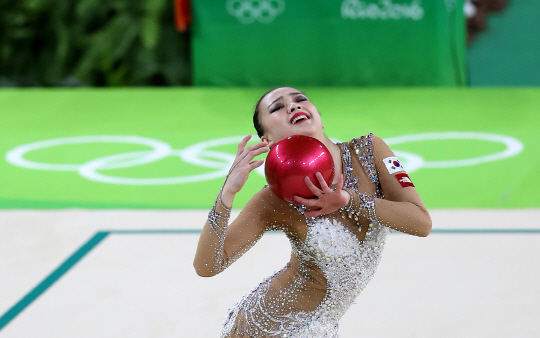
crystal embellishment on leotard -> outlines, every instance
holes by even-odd
[[[372,220],[376,220],[374,199],[374,196],[361,193],[358,188],[358,178],[352,178],[352,159],[348,147],[343,144],[339,144],[342,150],[342,156],[344,165],[346,169],[343,189],[347,191],[351,196],[350,206],[346,207],[342,207],[340,210],[343,218],[347,217],[359,221],[359,210],[366,210],[367,212],[368,219]],[[370,175],[378,175],[375,169],[371,170],[375,165],[373,159],[373,155],[369,155],[365,161],[361,162],[368,176],[372,182],[376,184],[376,196],[380,198],[382,194],[377,176],[373,180]],[[358,209],[353,208],[352,203],[353,202],[352,195],[353,192],[357,194],[360,200],[360,204],[358,205]],[[360,144],[371,145],[371,134],[368,134],[369,138],[364,141],[364,136],[360,139],[363,140]],[[358,149],[357,144],[353,140],[352,144],[354,148]],[[368,151],[373,151],[370,147]]]
[[[222,337],[228,337],[232,331],[238,336],[269,337],[338,338],[339,320],[371,279],[379,263],[387,232],[384,227],[376,223],[371,224],[364,240],[360,242],[356,239],[356,235],[340,222],[326,218],[318,218],[310,228],[305,241],[291,241],[293,252],[303,266],[315,265],[321,269],[327,281],[326,292],[318,307],[312,311],[300,311],[277,315],[271,312],[277,310],[267,307],[265,296],[270,290],[274,276],[278,275],[281,271],[266,279],[230,309],[223,328]],[[297,285],[291,286],[291,291],[301,290],[301,281],[296,281]],[[242,327],[238,327],[237,317],[241,315],[248,322],[241,322]]]
[[[309,325],[300,333],[300,337],[337,337],[338,324],[335,318],[341,318],[372,277],[380,260],[380,251],[384,246],[387,230],[382,226],[373,222],[363,242],[359,242],[354,234],[350,231],[339,221],[323,218],[318,220],[309,230],[305,243],[299,242],[291,242],[294,254],[303,262],[313,262],[323,271],[327,281],[327,292],[318,308],[314,311],[317,325]]]
[[[374,156],[372,153],[372,138],[373,134],[370,133],[366,136],[361,136],[358,140],[358,138],[353,139],[351,142],[356,154],[358,155],[367,174],[372,183],[378,183],[378,177],[374,161]]]
[[[220,337],[270,337],[337,338],[340,319],[372,277],[380,260],[388,229],[374,220],[367,225],[367,231],[363,240],[358,239],[355,231],[350,230],[345,224],[350,224],[356,228],[351,218],[341,219],[324,215],[314,218],[304,218],[308,227],[305,240],[289,238],[294,256],[299,260],[298,276],[289,285],[277,287],[272,284],[276,277],[286,270],[287,266],[262,282],[230,309]],[[351,190],[360,196],[360,204],[358,208],[368,209],[369,220],[374,213],[374,198],[381,195],[376,170],[368,171],[372,164],[371,134],[366,137],[362,137],[358,147],[365,153],[361,162],[371,182],[376,183],[376,196],[360,194],[358,190],[358,179],[353,176],[353,166],[351,153],[345,144],[340,144],[344,169],[344,188]],[[294,305],[305,286],[305,281],[310,278],[309,272],[315,268],[320,269],[326,281],[326,290],[320,302],[312,311],[294,310]],[[304,215],[307,206],[290,204],[300,215]]]

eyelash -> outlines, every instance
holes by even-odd
[[[283,108],[285,106],[281,105],[277,105],[279,106],[276,106],[269,112],[272,113]]]
[[[281,109],[284,108],[284,105],[280,104],[280,105],[274,107],[270,112],[271,113],[272,113]],[[299,102],[308,101],[306,97],[302,96],[301,96],[296,99],[296,102]]]

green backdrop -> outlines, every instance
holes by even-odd
[[[238,137],[252,132],[251,115],[253,105],[266,88],[234,89],[177,88],[173,89],[30,89],[0,90],[0,208],[210,208],[223,181],[229,159],[234,155]],[[411,171],[410,175],[429,208],[517,208],[540,207],[539,181],[536,176],[540,168],[538,131],[540,102],[540,89],[368,89],[302,88],[321,111],[327,136],[343,141],[372,132],[386,139]],[[251,195],[265,184],[264,176],[252,172],[247,185],[235,201],[235,207],[241,207]],[[459,160],[483,158],[500,155],[504,158],[457,167]],[[394,137],[421,133],[423,141],[400,142]],[[198,181],[169,184],[158,184],[164,178],[175,180],[201,179]],[[458,138],[445,138],[448,132],[457,132]],[[97,139],[98,135],[109,135],[109,139]]]
[[[192,43],[193,81],[195,85],[242,86],[290,85],[294,86],[423,85],[465,85],[465,23],[463,13],[463,0],[430,1],[426,0],[343,0],[339,1],[275,0],[246,1],[236,0],[217,1],[205,0],[193,0],[192,5],[193,12]]]

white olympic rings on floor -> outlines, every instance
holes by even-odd
[[[228,0],[226,3],[226,8],[229,14],[235,17],[243,24],[250,24],[256,21],[266,24],[273,22],[275,18],[285,10],[285,0]]]
[[[10,151],[6,155],[6,161],[12,165],[24,168],[39,170],[64,171],[76,171],[81,176],[89,180],[113,184],[136,185],[158,185],[190,183],[209,180],[226,176],[235,158],[234,154],[209,149],[213,147],[239,143],[244,136],[227,137],[200,142],[183,149],[172,149],[170,145],[158,140],[136,136],[115,136],[99,135],[95,136],[71,137],[46,140],[19,146]],[[420,155],[395,149],[395,153],[401,160],[408,173],[424,168],[443,168],[469,166],[505,159],[519,154],[523,149],[523,144],[518,140],[509,136],[475,132],[440,132],[434,133],[412,134],[384,139],[389,146],[412,142],[452,139],[465,139],[487,141],[505,144],[505,150],[496,153],[473,158],[444,161],[427,161]],[[59,164],[36,162],[24,158],[25,154],[32,151],[63,145],[86,143],[122,143],[146,146],[151,150],[135,151],[101,157],[81,164]],[[106,175],[100,172],[109,169],[116,169],[127,168],[156,162],[170,156],[178,157],[187,163],[200,167],[214,169],[211,172],[187,176],[156,178],[131,178]],[[255,170],[259,175],[264,176],[264,167],[262,166]]]
[[[469,139],[487,141],[505,144],[506,149],[500,152],[473,158],[447,161],[425,161],[420,156],[402,151],[394,151],[398,157],[408,158],[409,163],[406,167],[408,172],[412,172],[422,168],[444,168],[469,166],[499,160],[517,155],[523,150],[523,146],[522,142],[514,138],[508,136],[475,132],[440,132],[436,133],[432,133],[414,134],[384,139],[389,146],[410,142],[416,142],[430,140],[459,139]]]

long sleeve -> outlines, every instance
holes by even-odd
[[[293,220],[290,212],[286,212],[284,203],[276,197],[266,187],[251,198],[235,220],[229,224],[230,212],[221,202],[219,195],[202,230],[193,264],[198,275],[208,277],[213,276],[223,271],[252,247],[263,235],[266,231],[282,229],[284,224]]]
[[[432,225],[430,216],[412,181],[403,168],[394,154],[382,139],[372,135],[370,144],[371,152],[362,154],[370,159],[363,164],[369,167],[368,170],[376,171],[383,198],[376,198],[367,194],[363,194],[353,190],[349,191],[352,197],[349,207],[343,209],[347,211],[356,210],[362,216],[398,231],[419,236],[427,236],[431,230]]]

